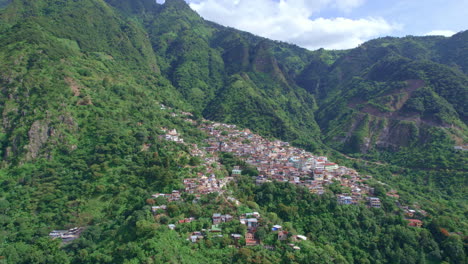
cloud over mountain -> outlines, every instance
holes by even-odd
[[[456,32],[449,30],[434,30],[424,34],[427,36],[442,36],[449,37],[455,34],[456,34]]]
[[[371,38],[388,34],[397,29],[398,25],[393,24],[380,17],[370,17],[355,19],[341,17],[329,18],[317,17],[321,10],[328,8],[336,9],[342,12],[348,12],[363,4],[365,0],[319,0],[315,1],[295,0],[282,0],[278,1],[266,0],[249,1],[245,0],[202,0],[190,2],[190,6],[205,18],[212,21],[250,32],[264,37],[293,43],[311,49],[325,48],[332,49],[343,49],[352,48]]]

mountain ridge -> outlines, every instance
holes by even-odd
[[[20,0],[11,2],[2,13],[10,20],[15,12],[26,14],[26,19],[36,31],[44,30],[59,40],[68,43],[66,48],[53,48],[54,52],[58,50],[86,53],[98,52],[118,60],[121,67],[133,67],[135,71],[147,71],[161,77],[166,84],[176,89],[170,93],[182,95],[183,105],[188,109],[219,121],[232,122],[248,127],[258,132],[288,140],[315,151],[321,151],[328,146],[349,153],[389,152],[410,147],[416,147],[423,150],[428,139],[417,137],[427,134],[429,128],[436,128],[460,144],[466,141],[466,110],[464,104],[467,94],[467,78],[463,71],[463,60],[455,60],[454,54],[463,54],[464,46],[448,49],[451,53],[444,52],[443,47],[460,43],[468,35],[468,31],[458,33],[451,38],[429,37],[381,38],[364,43],[360,47],[346,51],[308,51],[293,45],[270,40],[208,22],[195,13],[185,1],[168,1],[162,5],[149,1],[106,1],[120,11],[119,15],[107,7],[104,2],[83,1],[82,6],[102,10],[107,21],[98,21],[103,25],[108,22],[115,26],[102,31],[88,23],[77,27],[71,22],[78,17],[73,13],[79,6],[73,2],[68,2],[59,10],[38,2],[30,5]],[[223,96],[223,92],[235,83],[239,86],[243,82],[242,86],[250,87],[246,93],[238,93],[239,100],[233,106],[231,97]],[[375,124],[376,134],[365,129],[360,132],[354,129],[368,114]],[[410,129],[402,143],[394,144],[388,139],[402,126]],[[411,80],[421,80],[425,85],[417,89],[401,90],[400,86]],[[64,19],[60,29],[52,26],[53,20]],[[354,96],[360,96],[370,103],[362,102],[357,106]],[[41,38],[35,31],[24,39]],[[232,118],[246,112],[251,113],[245,118]],[[88,13],[81,16],[92,21]],[[27,27],[23,21],[15,26]],[[456,153],[451,153],[452,159]]]
[[[0,260],[15,263],[215,263],[291,262],[308,263],[325,259],[339,263],[464,263],[466,259],[466,207],[464,200],[466,185],[466,151],[453,148],[467,145],[466,114],[467,79],[466,72],[466,30],[451,38],[435,37],[380,38],[346,51],[308,50],[282,42],[273,41],[206,21],[181,0],[168,0],[163,6],[150,0],[82,0],[27,1],[14,0],[0,10],[0,157]],[[321,196],[294,184],[274,182],[256,186],[258,171],[243,160],[223,153],[219,164],[209,156],[203,160],[195,155],[207,136],[195,126],[204,122],[203,117],[219,122],[235,124],[267,138],[278,138],[359,171],[366,177],[376,196],[382,201],[382,208],[369,208],[364,204],[354,206],[340,205],[335,194],[352,193],[351,189],[331,180]],[[249,235],[240,221],[221,224],[223,238],[210,237],[197,243],[186,241],[196,230],[217,230],[211,219],[214,213],[241,215],[261,211],[263,225],[254,236],[272,247],[246,247],[244,238],[236,242],[231,234]],[[233,166],[240,166],[244,174],[227,186],[225,194],[196,195],[185,192],[184,180],[214,175],[219,178],[230,176]],[[69,244],[47,238],[51,230],[76,227],[85,228],[79,239]],[[396,192],[403,204],[426,210],[429,214],[412,216],[425,222],[421,228],[408,226],[405,213],[397,207]],[[308,241],[280,241],[271,228],[279,223],[292,235],[304,234]],[[171,201],[151,195],[181,191],[181,201]],[[298,157],[277,157],[289,161],[293,165]],[[230,131],[212,127],[220,136]],[[293,181],[312,181],[312,176]],[[168,224],[177,224],[176,230],[170,230]],[[287,243],[295,243],[300,249],[291,248]]]

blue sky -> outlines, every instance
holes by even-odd
[[[320,48],[333,49],[342,49],[353,48],[370,39],[382,36],[398,36],[435,34],[448,36],[457,32],[468,29],[468,0],[325,0],[186,0],[194,10],[206,19],[228,26],[251,32],[258,35],[295,44],[312,50]]]
[[[388,21],[402,26],[401,30],[395,31],[395,35],[403,36],[406,35],[423,35],[429,32],[437,30],[442,30],[456,32],[468,29],[468,0],[428,0],[424,1],[418,0],[367,0],[362,5],[347,13],[338,11],[332,8],[325,9],[319,12],[316,16],[332,17],[343,16],[355,19],[370,16],[380,16]]]

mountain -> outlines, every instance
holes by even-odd
[[[168,1],[166,4],[140,15],[150,36],[163,74],[195,109],[209,119],[238,124],[264,134],[278,137],[317,151],[324,148],[321,137],[325,144],[345,153],[362,153],[382,157],[397,151],[401,153],[410,148],[422,154],[427,148],[443,154],[435,156],[430,162],[413,160],[404,165],[417,167],[422,164],[437,167],[440,156],[448,160],[446,167],[461,166],[458,154],[452,150],[455,145],[463,145],[466,141],[466,112],[467,78],[464,72],[464,48],[467,32],[462,32],[450,38],[430,37],[384,38],[368,42],[355,49],[347,51],[308,51],[292,45],[268,40],[243,32],[220,26],[204,20],[183,1]],[[439,133],[444,139],[441,148]],[[391,157],[389,162],[400,163]]]
[[[467,94],[466,47],[468,30],[449,38],[433,37],[382,38],[370,41],[354,49],[342,51],[308,50],[286,43],[270,40],[204,20],[182,0],[170,0],[160,5],[151,0],[12,0],[0,2],[0,165],[0,262],[17,263],[257,263],[315,263],[325,259],[331,263],[464,263],[466,259],[466,211],[464,192],[466,185],[466,153],[453,147],[466,145],[466,98]],[[224,153],[219,164],[208,157],[203,161],[194,154],[208,136],[197,128],[205,122],[203,118],[219,122],[235,124],[271,139],[278,138],[319,154],[326,153],[342,163],[374,176],[369,182],[384,206],[379,210],[362,205],[340,207],[334,194],[350,191],[336,183],[327,187],[323,196],[310,194],[308,189],[284,183],[274,183],[256,186],[248,175],[259,174],[242,160]],[[212,228],[211,214],[219,212],[237,215],[261,211],[265,226],[281,224],[293,234],[305,234],[310,241],[300,243],[299,251],[278,240],[270,229],[263,228],[257,235],[274,247],[236,247],[230,233],[246,233],[240,222],[222,224],[225,236],[193,244],[185,240],[192,231]],[[222,194],[195,195],[183,192],[181,201],[170,202],[150,195],[184,189],[183,180],[203,174],[225,177],[235,165],[243,166],[244,174]],[[409,227],[394,201],[385,194],[396,187],[401,193],[401,202],[429,211],[422,229]],[[80,239],[65,244],[47,238],[51,230],[85,226]],[[170,231],[166,226],[194,216],[199,220]],[[151,206],[167,204],[166,215],[154,217]],[[168,132],[183,137],[185,144],[164,140]]]
[[[343,151],[350,153],[366,153],[377,150],[393,152],[412,148],[423,154],[428,147],[433,152],[440,152],[451,159],[450,165],[437,163],[440,155],[434,155],[434,160],[416,161],[412,160],[410,165],[419,166],[450,167],[457,163],[459,154],[449,149],[456,145],[463,145],[466,140],[466,126],[467,116],[466,104],[468,81],[467,76],[461,70],[463,66],[450,64],[451,66],[437,62],[443,56],[440,52],[440,46],[445,45],[446,40],[439,37],[408,37],[403,39],[385,38],[368,42],[339,59],[330,69],[328,77],[324,80],[325,86],[321,92],[325,103],[320,108],[317,114],[317,120],[325,135],[325,141]],[[468,34],[464,32],[452,37],[457,39]]]
[[[188,109],[213,120],[238,124],[263,134],[281,138],[315,151],[326,149],[324,144],[345,153],[378,153],[390,153],[408,148],[417,148],[420,153],[432,143],[431,135],[438,132],[446,137],[444,154],[455,145],[463,145],[466,140],[466,112],[464,108],[467,83],[463,55],[466,31],[449,38],[430,37],[384,38],[368,42],[355,49],[347,51],[308,51],[295,46],[262,38],[206,21],[197,14],[183,1],[168,1],[163,5],[155,4],[151,1],[109,1],[108,4],[116,8],[120,21],[106,21],[113,24],[120,23],[120,27],[106,31],[106,42],[95,43],[104,37],[94,27],[72,28],[71,20],[61,26],[62,32],[52,32],[66,39],[76,39],[81,50],[118,51],[126,62],[140,68],[144,66],[163,77],[177,90]],[[119,35],[133,42],[113,47]],[[46,9],[47,19],[52,19],[54,12]],[[456,161],[452,154],[450,165]],[[367,95],[362,97],[363,89]]]
[[[257,37],[250,34],[227,28],[206,21],[190,9],[184,1],[168,1],[151,15],[145,12],[144,21],[145,27],[150,34],[153,46],[163,73],[194,108],[194,111],[201,112],[204,116],[214,120],[239,124],[254,130],[293,141],[299,139],[303,142],[316,140],[319,130],[313,115],[315,104],[314,97],[295,84],[293,77],[305,64],[310,52],[303,49]]]

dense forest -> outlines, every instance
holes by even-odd
[[[0,224],[0,263],[467,263],[467,144],[468,30],[449,38],[433,36],[429,37],[380,38],[346,51],[308,50],[289,44],[266,39],[204,20],[182,0],[168,0],[163,5],[150,0],[18,0],[0,1]],[[257,170],[229,153],[222,154],[220,165],[205,163],[191,154],[195,145],[202,148],[207,135],[197,128],[203,118],[247,128],[267,138],[278,138],[374,177],[369,183],[382,201],[382,208],[370,208],[366,205],[340,205],[335,195],[346,191],[337,184],[329,185],[323,195],[312,194],[306,189],[286,183],[274,182],[256,185]],[[242,166],[243,175],[226,186],[223,193],[204,194],[199,197],[186,193],[177,201],[151,197],[156,193],[166,193],[183,189],[182,180],[199,175],[209,167],[220,179],[229,175],[234,166]],[[400,203],[418,206],[428,213],[421,228],[409,226],[395,200],[385,194],[398,189]],[[239,216],[259,212],[261,225],[254,235],[260,244],[248,247],[244,238],[238,240],[230,234],[246,234],[246,226],[239,222]],[[219,225],[222,231],[195,243],[188,240],[193,232],[210,229],[219,232],[211,224],[215,213],[230,214],[236,219]],[[80,238],[67,243],[49,237],[51,230],[68,229],[82,227]],[[163,140],[167,129],[175,129],[183,136],[184,144]],[[273,225],[281,225],[288,235],[281,241]],[[153,206],[168,205],[164,213],[152,211]],[[198,221],[177,224],[191,216]],[[297,240],[298,235],[306,236],[306,240]],[[176,223],[175,231],[167,227]]]

